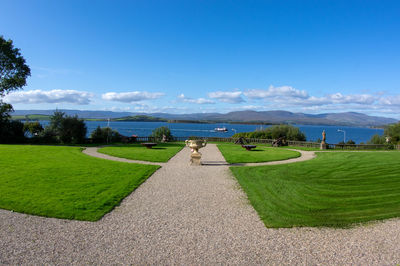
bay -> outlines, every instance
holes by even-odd
[[[135,135],[140,136],[150,136],[154,129],[163,126],[169,127],[173,136],[180,137],[188,137],[192,136],[203,137],[230,137],[236,133],[243,132],[250,132],[259,129],[269,127],[264,125],[227,124],[227,123],[208,124],[188,123],[147,122],[120,122],[110,121],[109,125],[112,129],[116,130],[121,134],[127,136]],[[318,139],[322,139],[322,131],[326,130],[326,142],[334,144],[344,140],[344,133],[347,141],[351,139],[357,143],[366,142],[375,134],[383,135],[383,129],[379,129],[355,127],[329,126],[319,125],[294,125],[297,127],[306,135],[307,141],[317,141]],[[85,121],[88,131],[88,135],[99,126],[104,127],[108,126],[108,121]],[[214,129],[218,127],[225,127],[229,130],[226,132],[216,132]],[[44,126],[48,124],[48,121],[40,121]],[[345,133],[338,131],[339,130],[345,131]]]

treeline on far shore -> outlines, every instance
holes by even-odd
[[[235,124],[258,125],[277,125],[280,123],[274,123],[259,121],[234,121],[200,120],[193,120],[171,119],[167,119],[156,117],[144,115],[136,115],[134,116],[130,116],[118,118],[112,118],[108,119],[102,118],[80,118],[86,121],[102,121],[125,122],[156,122],[179,123],[183,123],[206,124],[214,124],[218,123]],[[33,114],[28,115],[20,115],[12,116],[12,120],[23,121],[50,121],[52,115]]]

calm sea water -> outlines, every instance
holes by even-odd
[[[267,127],[262,125],[225,124],[224,123],[212,124],[177,123],[157,122],[111,122],[109,124],[111,128],[126,136],[136,135],[141,136],[149,136],[154,129],[158,127],[165,126],[169,127],[173,135],[179,137],[187,137],[191,136],[206,137],[230,137],[237,132],[248,132]],[[315,141],[318,139],[322,139],[322,131],[326,130],[326,139],[328,143],[337,143],[344,140],[344,132],[338,132],[339,129],[345,131],[346,137],[346,142],[350,139],[357,143],[369,141],[373,135],[376,134],[383,135],[383,129],[377,129],[353,127],[301,125],[295,125],[306,135],[307,141]],[[88,129],[88,135],[99,126],[102,127],[106,127],[108,123],[107,121],[85,121]],[[215,132],[213,129],[217,127],[226,127],[229,132]],[[47,125],[49,121],[42,121],[42,125]]]

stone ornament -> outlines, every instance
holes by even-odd
[[[191,160],[190,158],[191,165],[201,165],[201,158],[202,154],[197,150],[206,146],[207,142],[206,140],[186,140],[185,143],[189,148],[191,148],[192,153],[191,154]]]
[[[320,145],[320,149],[323,150],[327,149],[326,138],[326,134],[325,130],[323,130],[322,135],[322,140]]]

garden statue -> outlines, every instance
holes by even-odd
[[[326,134],[325,130],[323,130],[322,135],[322,140],[320,145],[320,149],[323,150],[327,149],[326,138]]]
[[[206,140],[186,140],[185,143],[189,148],[191,148],[192,153],[191,154],[191,160],[190,158],[191,165],[201,165],[201,155],[202,155],[198,150],[201,148],[205,147],[207,143]]]

